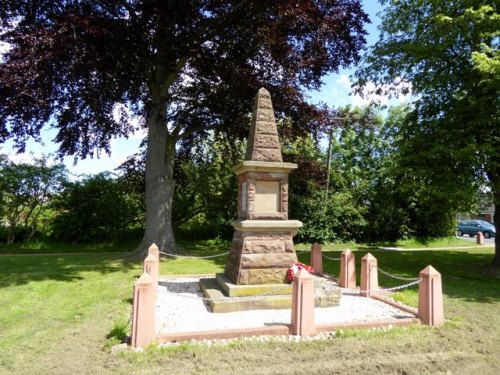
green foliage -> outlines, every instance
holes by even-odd
[[[17,238],[31,239],[44,226],[49,218],[48,204],[51,198],[60,191],[62,185],[66,180],[66,167],[61,164],[50,165],[48,160],[44,157],[35,160],[32,164],[11,162],[4,156],[0,161],[0,224],[4,225],[0,233],[0,238],[11,244]]]
[[[304,224],[297,237],[297,241],[325,243],[340,241],[350,241],[359,239],[362,232],[366,224],[363,215],[363,207],[356,206],[353,196],[348,192],[342,192],[333,194],[326,204],[324,200],[324,195],[321,191],[315,196],[306,198],[299,196],[292,195],[291,199],[294,217],[299,217]]]
[[[122,240],[128,236],[133,229],[140,228],[144,220],[143,198],[139,195],[127,192],[121,182],[108,173],[104,173],[85,178],[81,181],[66,183],[63,191],[57,196],[52,206],[58,212],[52,222],[53,238],[73,242],[115,241]]]
[[[241,139],[247,134],[248,124],[247,114],[256,90],[264,86],[272,90],[275,107],[279,116],[292,118],[295,134],[318,130],[323,111],[307,102],[305,90],[319,88],[324,75],[357,62],[365,42],[364,24],[370,22],[359,0],[309,0],[291,4],[287,1],[258,2],[254,1],[211,1],[193,2],[132,0],[123,2],[68,1],[32,2],[27,6],[25,0],[9,0],[8,5],[0,6],[0,42],[9,46],[0,60],[0,142],[10,138],[21,152],[29,139],[39,137],[43,128],[49,126],[57,132],[54,141],[59,144],[58,154],[84,158],[109,149],[113,137],[129,135],[136,130],[131,116],[142,117],[140,126],[147,130],[146,189],[146,229],[142,247],[144,252],[152,241],[164,248],[175,244],[172,223],[173,176],[176,153],[181,149],[193,149],[211,130]]]
[[[105,346],[105,348],[109,349],[113,346],[127,341],[128,335],[131,329],[130,319],[122,318],[116,322],[110,332],[106,335],[107,340]]]
[[[231,169],[241,157],[241,148],[239,143],[232,145],[223,140],[209,139],[199,145],[193,156],[182,159],[177,162],[176,177],[178,183],[175,193],[173,212],[174,225],[177,234],[181,237],[193,239],[205,239],[219,237],[227,238],[232,235],[233,229],[229,222],[235,218],[237,211],[237,184],[236,177]]]
[[[374,183],[380,170],[383,146],[380,134],[381,117],[373,107],[348,107],[338,109],[335,114],[336,128],[330,131],[330,168],[328,168],[328,159],[310,139],[295,142],[292,146],[285,150],[286,157],[299,164],[298,170],[292,172],[290,179],[290,216],[303,221],[304,227],[299,231],[298,240],[315,242],[350,241],[363,239],[365,231],[372,224],[365,220]]]
[[[373,47],[356,74],[359,89],[370,82],[375,83],[377,92],[395,93],[412,91],[416,97],[413,107],[398,129],[401,167],[409,172],[404,182],[407,189],[416,189],[415,213],[424,219],[419,232],[433,219],[435,215],[449,213],[454,205],[456,209],[469,210],[476,203],[474,197],[479,189],[490,191],[497,208],[500,207],[500,108],[498,99],[500,55],[498,48],[500,35],[500,16],[496,7],[489,1],[428,1],[407,0],[403,1],[387,1],[382,17],[380,40]],[[451,223],[451,217],[436,217],[441,221]],[[496,264],[500,266],[500,248],[497,248]],[[437,233],[422,233],[426,235],[437,235]],[[429,217],[423,217],[425,211]]]

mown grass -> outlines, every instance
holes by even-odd
[[[138,246],[139,241],[110,242],[94,243],[83,243],[71,244],[60,242],[37,240],[25,242],[17,242],[10,244],[0,243],[0,254],[57,254],[68,253],[72,254],[81,253],[94,253],[117,252],[125,252],[134,250]]]
[[[119,354],[111,353],[110,348],[123,340],[130,331],[129,321],[133,281],[142,271],[141,264],[129,261],[125,253],[106,254],[47,256],[0,256],[0,373],[11,374],[108,374],[132,373],[207,374],[213,373],[274,374],[301,372],[332,373],[348,372],[362,374],[402,373],[413,374],[430,373],[497,374],[500,368],[496,359],[500,352],[500,285],[498,272],[488,267],[493,255],[493,249],[407,251],[395,252],[353,247],[358,268],[361,257],[369,251],[376,257],[380,268],[395,275],[406,277],[418,277],[419,272],[430,263],[442,273],[447,325],[437,329],[423,326],[388,330],[342,330],[333,339],[298,343],[273,340],[264,343],[258,340],[241,340],[209,346],[189,343],[167,348],[153,346],[144,353],[129,351]],[[207,259],[162,259],[161,274],[196,274],[221,272],[228,256]],[[180,243],[189,255],[210,256],[227,252],[228,245],[219,241]],[[408,289],[395,296],[411,305],[416,305],[417,289]],[[324,271],[338,275],[338,262],[324,259]],[[380,274],[380,285],[387,287],[399,285],[400,281]],[[337,258],[342,249],[324,247],[326,256]],[[298,253],[301,261],[309,263],[309,251]]]

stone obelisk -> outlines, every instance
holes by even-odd
[[[262,87],[255,96],[250,132],[247,145],[245,160],[232,169],[238,177],[238,220],[232,223],[235,230],[225,274],[233,283],[243,285],[278,284],[287,282],[286,272],[290,265],[297,262],[293,238],[303,223],[296,220],[288,220],[288,173],[298,165],[283,162],[275,118],[270,93]]]

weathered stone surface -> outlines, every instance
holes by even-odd
[[[267,268],[265,269],[244,269],[240,271],[240,284],[248,284],[257,285],[262,284],[287,283],[287,268]]]
[[[217,273],[216,276],[216,280],[218,284],[223,290],[225,295],[231,297],[254,296],[259,296],[264,295],[268,296],[275,295],[291,295],[292,293],[293,285],[289,283],[250,285],[240,285],[232,283],[225,274]]]
[[[271,161],[282,160],[281,151],[280,149],[259,148],[255,148],[253,152],[252,157],[253,160],[266,161]]]
[[[276,124],[274,122],[268,121],[257,121],[255,125],[255,134],[274,135],[277,137],[278,133],[277,132]],[[247,159],[250,160],[255,160],[253,159]]]
[[[284,240],[278,240],[270,237],[266,240],[246,241],[250,246],[252,254],[267,253],[285,253],[285,247],[286,245]]]
[[[238,176],[247,173],[278,173],[285,174],[284,178],[286,179],[286,175],[292,170],[297,168],[297,164],[293,163],[281,162],[268,162],[248,160],[243,160],[242,162],[232,168],[232,171]]]
[[[262,87],[255,97],[250,132],[248,140],[245,159],[253,161],[282,162],[282,158],[281,151],[272,103],[269,92]]]
[[[260,109],[256,114],[255,120],[258,122],[262,121],[267,122],[274,122],[275,120],[274,114],[272,110],[268,110]]]
[[[278,138],[274,136],[269,135],[258,134],[255,138],[255,147],[260,148],[275,148],[280,147]]]
[[[295,254],[282,252],[284,253],[275,253],[253,254],[243,254],[241,257],[241,261],[240,265],[241,269],[253,269],[276,268],[284,268],[288,269],[290,265],[297,262],[297,258]]]
[[[259,98],[258,107],[260,109],[268,109],[273,110],[272,102],[268,93],[269,96],[267,97],[262,96],[262,94]],[[259,94],[261,94],[260,92],[259,90]]]
[[[236,231],[233,240],[231,249],[226,266],[225,273],[230,280],[236,284],[244,285],[257,284],[264,280],[265,284],[286,282],[286,272],[290,264],[296,263],[298,260],[295,252],[291,233],[276,232],[272,233],[244,232]],[[268,270],[264,272],[249,273],[248,270]]]
[[[291,252],[295,253],[295,250],[293,240],[290,239],[290,240],[285,241],[285,252]]]

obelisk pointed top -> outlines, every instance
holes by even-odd
[[[251,124],[250,133],[248,140],[245,160],[276,162],[282,162],[281,150],[270,93],[264,88],[260,88],[254,100],[254,105]]]

